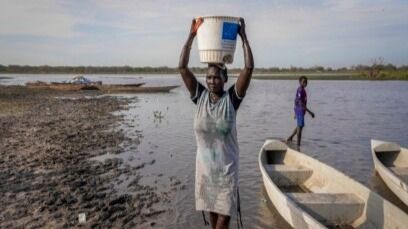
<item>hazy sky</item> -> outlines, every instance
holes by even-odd
[[[0,0],[0,64],[57,65],[119,65],[142,66],[177,66],[180,50],[186,40],[192,18],[201,15],[223,15],[240,16],[246,18],[248,38],[252,47],[257,67],[267,67],[272,66],[287,67],[292,65],[305,67],[317,65],[336,67],[349,66],[357,64],[369,64],[372,58],[382,56],[387,63],[399,65],[408,64],[408,0],[329,0],[325,1],[313,0],[296,1],[276,0],[265,1],[257,0],[227,1],[156,0]],[[242,66],[243,61],[240,41],[237,46],[234,67]],[[205,66],[199,63],[197,48],[195,42],[191,55],[191,66]]]

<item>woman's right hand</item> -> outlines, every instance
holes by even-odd
[[[192,36],[196,36],[198,29],[203,22],[203,18],[199,17],[200,18],[194,19],[192,20],[191,29],[190,28],[190,33]]]

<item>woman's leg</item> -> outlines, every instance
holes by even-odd
[[[216,229],[217,222],[218,218],[218,214],[213,212],[210,212],[210,221],[211,227],[212,229]]]
[[[216,229],[228,229],[229,227],[230,216],[218,214],[218,218],[217,222]]]

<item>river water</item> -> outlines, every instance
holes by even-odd
[[[316,114],[316,118],[306,117],[301,151],[339,170],[372,189],[407,212],[407,207],[392,194],[374,171],[370,149],[370,138],[396,142],[403,146],[408,147],[408,82],[402,81],[322,81],[314,80],[309,82],[307,89],[308,97],[308,107]],[[125,118],[124,129],[129,137],[141,136],[139,145],[130,148],[120,156],[129,164],[136,164],[142,161],[156,161],[142,169],[143,183],[165,187],[168,183],[168,177],[175,176],[180,180],[183,188],[175,190],[175,200],[166,205],[170,210],[160,218],[157,227],[176,228],[204,228],[201,212],[195,212],[194,193],[195,153],[196,145],[193,130],[193,121],[195,106],[190,100],[188,93],[178,75],[91,75],[85,77],[95,80],[101,80],[105,83],[132,83],[145,82],[149,85],[183,85],[168,94],[152,94],[120,95],[116,96],[136,97],[129,110],[121,112]],[[263,186],[258,164],[258,153],[265,139],[270,138],[285,139],[296,125],[293,115],[293,102],[298,83],[294,80],[253,80],[245,98],[238,111],[237,120],[238,137],[240,150],[240,191],[244,228],[290,228],[269,201]],[[30,80],[57,81],[71,79],[72,75],[1,75],[14,78],[0,80],[0,84],[22,84]],[[236,228],[235,217],[232,217],[231,228]],[[204,78],[198,79],[204,84]],[[129,160],[135,158],[139,160]]]

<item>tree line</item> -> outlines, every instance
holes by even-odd
[[[142,67],[120,66],[52,66],[44,65],[40,66],[18,65],[0,65],[0,73],[21,73],[44,74],[52,73],[55,74],[130,74],[177,74],[179,69],[165,66],[159,67]],[[390,64],[384,64],[375,62],[373,65],[357,65],[349,67],[335,68],[319,66],[315,66],[307,68],[301,67],[296,67],[292,66],[287,68],[274,67],[264,68],[258,68],[254,69],[254,73],[262,74],[273,73],[298,72],[306,73],[327,72],[366,72],[372,70],[374,66],[377,69],[381,69],[381,71],[408,71],[408,65],[397,66]],[[206,73],[207,69],[206,67],[191,67],[190,69],[195,73],[202,74]],[[232,68],[228,70],[231,73],[236,73],[240,72],[240,68]]]

